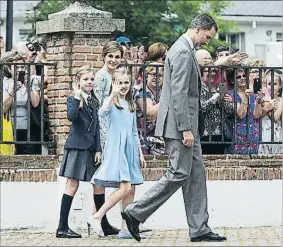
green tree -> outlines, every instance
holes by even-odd
[[[230,22],[224,21],[221,17],[222,10],[231,2],[227,1],[207,1],[203,0],[197,1],[192,1],[146,0],[142,1],[128,0],[77,0],[80,1],[88,2],[94,7],[98,9],[112,12],[113,18],[126,19],[126,31],[122,34],[128,37],[134,41],[134,43],[140,43],[143,37],[149,37],[149,42],[152,43],[158,41],[171,45],[182,33],[186,31],[188,25],[192,19],[198,14],[204,12],[210,13],[217,21],[219,28],[219,32],[224,34],[236,28],[235,22]],[[46,20],[48,15],[48,14],[60,11],[70,4],[71,2],[75,2],[75,0],[62,0],[58,1],[50,0],[44,0],[33,13],[27,17],[27,21],[33,23],[40,20]],[[208,47],[211,53],[217,45],[226,43],[215,38]]]
[[[203,13],[208,13],[213,16],[217,23],[219,28],[218,33],[225,34],[229,31],[237,30],[236,22],[229,21],[231,22],[224,21],[221,15],[223,9],[231,3],[228,1],[206,1],[171,1],[168,7],[168,11],[165,15],[163,22],[160,22],[156,28],[156,32],[155,39],[168,44],[172,44],[176,39],[179,36],[187,30],[188,25],[193,18],[198,14]],[[218,39],[213,39],[208,46],[203,47],[207,49],[213,54],[216,47],[220,45],[227,45],[227,43]]]

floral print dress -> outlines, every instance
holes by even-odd
[[[281,122],[282,121],[278,120],[273,122],[273,126],[274,124],[274,142],[281,142],[281,144],[260,144],[258,153],[261,154],[282,154],[283,152],[282,139],[282,127]],[[266,114],[262,119],[262,142],[271,142],[271,136],[272,124],[271,119]],[[281,99],[279,97],[275,102],[275,110],[277,110]]]
[[[223,114],[223,118],[232,115],[233,111],[233,104],[226,101],[221,101],[223,100],[218,99],[216,103],[214,104],[210,101],[209,100],[212,95],[216,93],[217,92],[211,92],[210,96],[209,89],[203,86],[202,85],[201,92],[200,100],[201,104],[201,109],[203,113],[205,127],[203,136],[209,136],[210,132],[212,136],[221,136],[222,134],[222,123],[225,119],[222,120],[221,116],[222,112],[222,106],[224,111]]]
[[[227,151],[228,153],[237,154],[256,154],[258,153],[259,143],[259,119],[255,119],[253,115],[256,105],[256,95],[253,94],[249,99],[249,110],[247,114],[243,119],[238,119],[237,117],[236,124],[236,129],[234,141],[239,143],[234,144],[229,147]],[[228,93],[233,97],[233,101],[234,101],[234,97],[236,97],[236,103],[241,103],[242,101],[241,97],[237,92],[235,96],[235,90],[233,90]],[[247,127],[248,129],[248,139],[247,136]]]
[[[106,67],[102,67],[95,75],[95,82],[94,93],[97,98],[99,102],[99,107],[101,107],[105,99],[105,98],[109,96],[112,82],[112,77],[110,73],[108,71]],[[101,145],[102,151],[104,150],[108,129],[108,122],[106,117],[100,115],[99,119],[100,127]]]

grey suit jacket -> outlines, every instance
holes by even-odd
[[[191,130],[196,139],[198,128],[199,100],[199,85],[200,81],[199,76],[199,70],[198,65],[193,57],[194,55],[189,43],[186,38],[182,35],[171,47],[167,54],[164,68],[164,78],[160,101],[160,105],[156,125],[155,135],[173,139],[182,139],[183,137],[182,131]]]

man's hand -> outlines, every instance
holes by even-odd
[[[191,131],[192,130],[187,130],[189,131],[184,131],[183,134],[183,141],[182,139],[183,144],[187,147],[192,147],[194,143],[194,137]]]
[[[101,152],[96,152],[94,155],[94,159],[95,165],[97,165],[101,163]]]

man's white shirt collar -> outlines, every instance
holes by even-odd
[[[183,35],[184,37],[189,43],[193,51],[195,51],[195,49],[192,41],[185,32]]]

